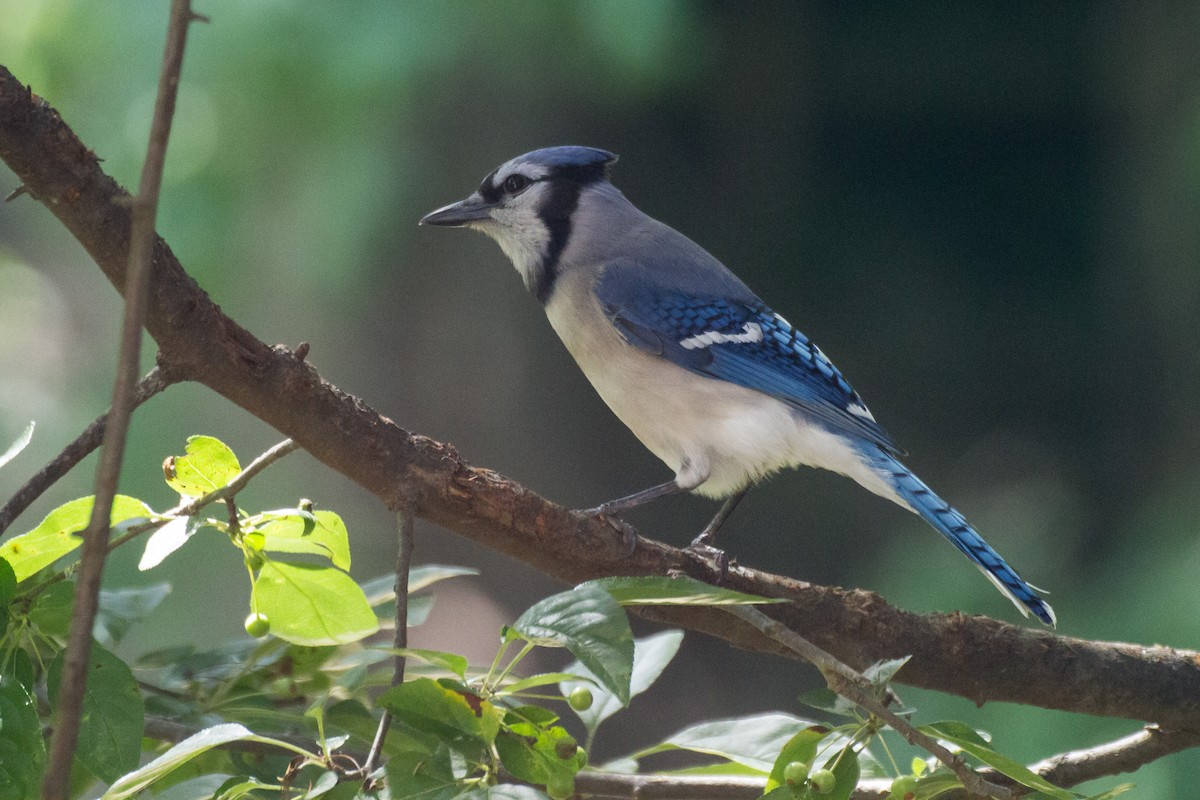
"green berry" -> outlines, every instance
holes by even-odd
[[[808,771],[808,765],[800,761],[793,761],[786,764],[783,773],[784,781],[791,786],[799,786],[806,780]]]
[[[819,794],[827,794],[833,791],[837,781],[836,777],[832,771],[827,769],[819,769],[812,773],[810,780],[815,791]]]
[[[267,635],[270,630],[270,623],[268,617],[264,614],[260,612],[252,612],[245,618],[244,625],[246,632],[251,636],[257,638],[261,638]]]
[[[575,787],[575,783],[573,775],[566,773],[556,773],[551,775],[546,784],[547,793],[554,800],[564,800],[574,794]]]
[[[590,708],[593,703],[593,696],[591,691],[584,687],[577,687],[570,692],[568,698],[568,702],[571,708],[577,711],[584,711]]]
[[[894,800],[910,800],[915,797],[918,781],[916,777],[912,775],[903,775],[898,777],[892,782],[890,798],[894,798]]]
[[[577,747],[577,742],[574,738],[568,735],[558,739],[555,742],[555,753],[561,759],[565,760],[575,758]]]
[[[577,770],[582,770],[588,765],[588,756],[586,751],[581,747],[577,747],[574,755],[576,764]]]

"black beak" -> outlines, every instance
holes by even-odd
[[[490,211],[495,205],[484,200],[477,192],[463,200],[443,207],[431,212],[420,219],[418,225],[426,225],[455,227],[490,218]]]

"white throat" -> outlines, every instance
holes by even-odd
[[[519,273],[527,289],[533,291],[542,265],[547,257],[551,233],[532,209],[497,209],[493,211],[493,218],[471,226],[494,239]]]

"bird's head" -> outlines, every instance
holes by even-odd
[[[419,220],[421,225],[466,227],[480,231],[495,239],[517,269],[528,289],[544,303],[552,289],[559,258],[571,234],[572,218],[583,190],[607,180],[607,166],[618,158],[608,151],[584,146],[558,146],[532,151],[506,162],[484,178],[478,189],[465,199],[433,211]]]

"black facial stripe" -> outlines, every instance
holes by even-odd
[[[486,202],[491,203],[496,203],[502,198],[502,190],[493,184],[496,174],[495,170],[483,179],[479,188],[479,193]]]
[[[571,217],[577,207],[580,195],[586,183],[556,175],[546,202],[539,210],[539,216],[548,229],[550,236],[545,257],[540,265],[533,288],[538,300],[544,304],[550,299],[558,273],[558,263],[571,235],[572,227]]]
[[[569,241],[572,230],[571,218],[578,205],[579,198],[584,187],[606,178],[607,166],[604,162],[596,164],[561,166],[543,180],[551,181],[551,190],[548,198],[538,214],[550,233],[546,256],[541,265],[532,288],[539,301],[545,304],[551,297],[558,274],[558,262]]]

